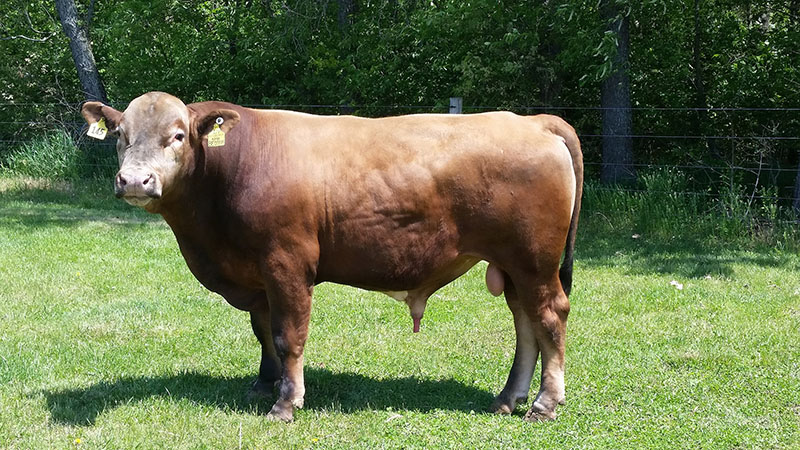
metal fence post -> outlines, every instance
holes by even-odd
[[[462,113],[462,109],[463,99],[462,97],[451,97],[450,100],[449,113],[452,114],[460,114]]]

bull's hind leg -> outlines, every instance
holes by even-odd
[[[271,396],[275,382],[279,380],[281,375],[281,364],[274,346],[269,308],[265,295],[263,301],[258,303],[258,308],[250,311],[250,318],[253,331],[261,346],[261,359],[258,377],[253,384],[249,391],[247,396],[248,400],[256,400],[262,398],[266,398]]]
[[[565,400],[565,385],[564,381],[565,367],[565,339],[566,323],[569,310],[569,302],[557,277],[552,282],[535,287],[528,301],[523,300],[524,307],[533,325],[533,332],[542,357],[542,373],[539,391],[530,409],[525,416],[525,420],[532,421],[551,420],[556,417],[555,410],[558,404],[563,404]]]
[[[507,303],[513,315],[516,334],[516,345],[513,363],[505,387],[495,399],[491,407],[491,411],[500,414],[509,414],[513,412],[517,404],[527,402],[532,378],[539,352],[537,341],[535,337],[533,325],[519,300],[516,289],[509,277],[505,275],[504,291]]]

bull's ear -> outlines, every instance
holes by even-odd
[[[221,130],[226,133],[238,123],[240,119],[240,115],[235,111],[228,109],[220,109],[212,111],[205,115],[198,118],[196,122],[196,128],[198,135],[201,139],[213,130],[214,124],[219,124]]]
[[[122,112],[96,101],[86,102],[82,107],[81,113],[89,125],[91,125],[105,118],[106,125],[110,131],[116,131],[117,128],[122,117]]]

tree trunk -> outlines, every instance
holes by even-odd
[[[694,29],[693,52],[693,80],[695,91],[694,105],[695,109],[694,134],[698,136],[705,136],[708,128],[708,108],[707,97],[703,76],[702,43],[702,31],[700,9],[700,4],[701,0],[694,0]],[[703,143],[708,150],[708,153],[711,158],[718,158],[719,156],[714,140],[703,139]]]
[[[603,135],[602,142],[603,151],[602,160],[601,182],[605,184],[630,183],[636,181],[636,172],[633,163],[632,130],[632,120],[630,94],[630,82],[628,71],[629,37],[628,18],[610,2],[604,1],[601,7],[602,14],[609,22],[609,29],[617,35],[617,46],[613,61],[613,73],[603,81],[601,88],[601,99],[603,115],[602,122]]]
[[[800,152],[798,152],[798,167],[795,182],[793,200],[793,209],[796,215],[800,217]],[[792,25],[792,29],[797,30],[797,27],[800,26],[800,0],[792,0],[789,7],[790,15],[790,22]]]
[[[352,22],[352,16],[355,12],[355,0],[337,0],[338,8],[338,23],[339,29],[343,32],[347,31]]]
[[[95,60],[92,53],[86,30],[78,25],[78,16],[74,0],[55,0],[56,7],[63,30],[68,39],[71,51],[84,96],[88,100],[96,100],[106,103],[108,102],[104,86],[97,70]]]
[[[800,158],[798,158],[798,165],[795,182],[793,196],[793,201],[792,205],[794,211],[797,216],[800,216]]]
[[[542,67],[539,71],[540,101],[544,106],[552,106],[558,102],[562,86],[562,81],[559,74],[554,65]],[[546,21],[549,25],[543,28],[540,36],[542,36],[539,47],[539,53],[544,57],[546,61],[555,61],[562,50],[558,35],[555,30],[558,24],[549,19]],[[547,0],[544,4],[545,12],[549,17],[554,18],[556,14],[556,7],[555,2]]]

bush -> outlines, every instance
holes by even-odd
[[[637,225],[643,229],[652,229],[662,230],[669,234],[689,223],[697,225],[707,217],[708,201],[707,192],[691,192],[689,178],[685,173],[674,169],[661,169],[649,173],[645,172],[640,175],[641,192],[637,192],[635,196],[638,204],[636,211]]]
[[[692,189],[690,176],[672,168],[640,173],[637,186],[630,189],[606,186],[587,181],[584,197],[586,213],[602,216],[610,231],[619,230],[634,233],[641,233],[664,239],[682,235],[693,235],[707,239],[720,239],[725,241],[742,243],[749,242],[794,247],[800,244],[800,234],[792,221],[791,212],[780,208],[778,204],[778,192],[776,187],[761,187],[754,191],[737,182],[720,183],[718,194],[709,186],[704,190]]]
[[[613,223],[618,227],[651,233],[661,233],[669,236],[675,229],[684,227],[688,224],[697,225],[698,220],[703,219],[708,208],[707,198],[701,193],[693,193],[689,192],[687,175],[679,171],[670,169],[665,169],[640,173],[637,185],[630,188],[618,186],[607,186],[587,181],[584,198],[588,210],[600,212],[613,218]]]
[[[57,179],[69,179],[75,176],[74,170],[76,166],[78,150],[68,135],[62,131],[54,131],[35,141],[23,145],[6,156],[3,166],[4,170],[13,174],[36,178]]]
[[[116,167],[114,155],[95,146],[87,146],[87,148],[79,148],[66,130],[54,130],[45,134],[39,139],[27,142],[10,152],[0,161],[3,171],[14,175],[51,180],[71,180],[79,178],[113,177]]]

